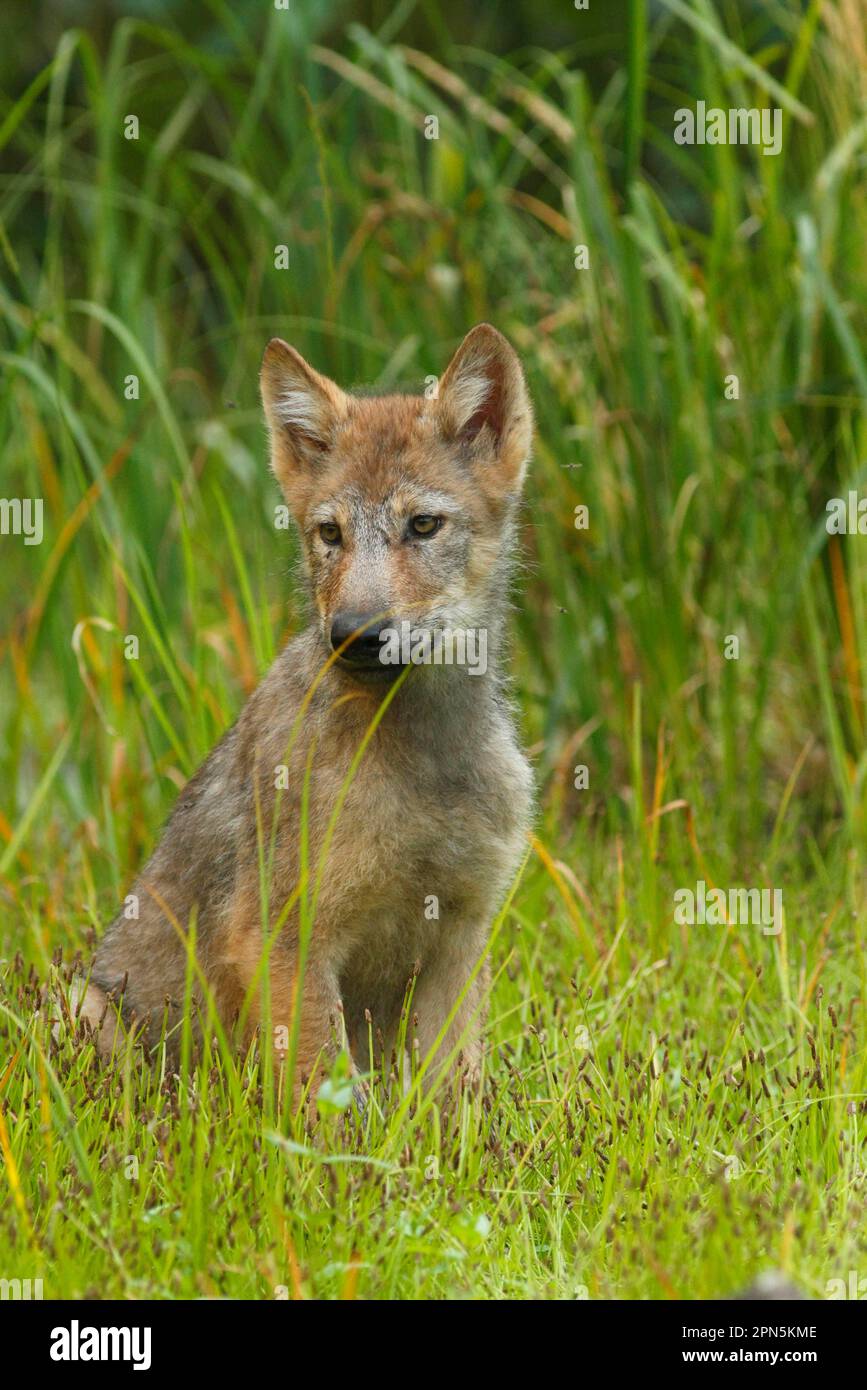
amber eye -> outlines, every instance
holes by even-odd
[[[429,515],[419,515],[410,519],[410,530],[414,535],[427,538],[435,534],[440,528],[442,523],[441,518]]]
[[[319,532],[321,538],[327,545],[338,545],[341,540],[341,534],[340,527],[335,522],[325,522],[320,525]]]

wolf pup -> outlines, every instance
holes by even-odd
[[[176,1058],[187,978],[187,933],[195,922],[194,1037],[200,1042],[209,997],[227,1031],[239,1024],[243,1043],[269,1022],[278,1061],[294,1050],[296,1088],[318,1084],[340,1047],[348,1046],[354,1068],[366,1071],[396,1047],[408,982],[414,978],[410,1038],[430,1060],[427,1077],[454,1052],[456,1080],[478,1076],[488,971],[477,969],[491,922],[523,855],[531,805],[531,772],[517,742],[497,660],[503,637],[516,512],[531,445],[532,411],[518,357],[501,333],[484,323],[468,333],[441,379],[436,399],[400,395],[354,397],[314,370],[289,344],[274,338],[265,351],[259,382],[271,441],[271,465],[299,530],[316,615],[305,631],[289,642],[230,729],[180,795],[157,848],[134,885],[139,917],[117,916],[98,949],[80,1013],[97,1033],[98,1051],[108,1058],[128,1030],[152,1047],[163,1039]],[[403,623],[429,637],[461,631],[486,633],[486,663],[402,665],[381,661],[386,637]],[[307,927],[298,907],[307,892]]]

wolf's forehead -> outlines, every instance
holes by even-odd
[[[423,398],[412,396],[372,396],[368,397],[350,397],[350,408],[338,427],[338,443],[345,448],[361,449],[369,453],[404,450],[425,433],[429,418],[425,410],[426,403]]]
[[[441,486],[448,475],[450,455],[447,443],[438,430],[429,403],[420,397],[393,396],[389,397],[352,398],[349,410],[337,427],[328,461],[331,478],[335,483],[354,484],[368,496],[384,497],[398,480],[405,479],[425,485]]]
[[[451,492],[447,492],[424,480],[409,477],[391,478],[387,486],[377,486],[372,478],[366,486],[353,482],[338,488],[313,508],[311,520],[326,520],[337,513],[359,531],[372,527],[386,526],[403,519],[409,512],[426,512],[454,516],[460,509],[460,502]]]

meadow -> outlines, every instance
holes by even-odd
[[[827,502],[866,493],[867,18],[856,0],[794,4],[667,0],[545,16],[541,41],[530,6],[465,8],[440,3],[239,5],[210,0],[194,26],[182,6],[146,4],[77,29],[58,4],[24,67],[9,68],[0,105],[0,427],[3,498],[44,499],[42,543],[0,534],[0,1277],[42,1278],[46,1297],[675,1299],[725,1296],[765,1269],[781,1269],[815,1298],[867,1266],[867,1055],[865,1051],[867,535],[828,533]],[[53,1037],[44,1003],[90,955],[187,779],[233,719],[287,637],[306,622],[293,536],[276,528],[256,380],[263,347],[277,333],[343,385],[416,390],[481,319],[506,332],[524,361],[538,420],[521,538],[510,661],[523,738],[536,767],[539,811],[525,866],[495,926],[484,1090],[451,1114],[386,1073],[360,1116],[338,1074],[319,1106],[297,1116],[277,1104],[258,1063],[216,1042],[198,1066],[173,1076],[161,1060],[101,1070],[85,1035]],[[782,148],[675,143],[674,112],[695,105],[781,110]],[[781,890],[780,931],[746,922],[677,922],[673,895],[697,886]]]

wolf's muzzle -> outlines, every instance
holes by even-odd
[[[340,654],[343,661],[360,666],[380,666],[381,635],[387,625],[377,613],[367,613],[347,610],[339,612],[333,618],[330,633],[331,646],[335,651],[348,641],[348,645]]]

